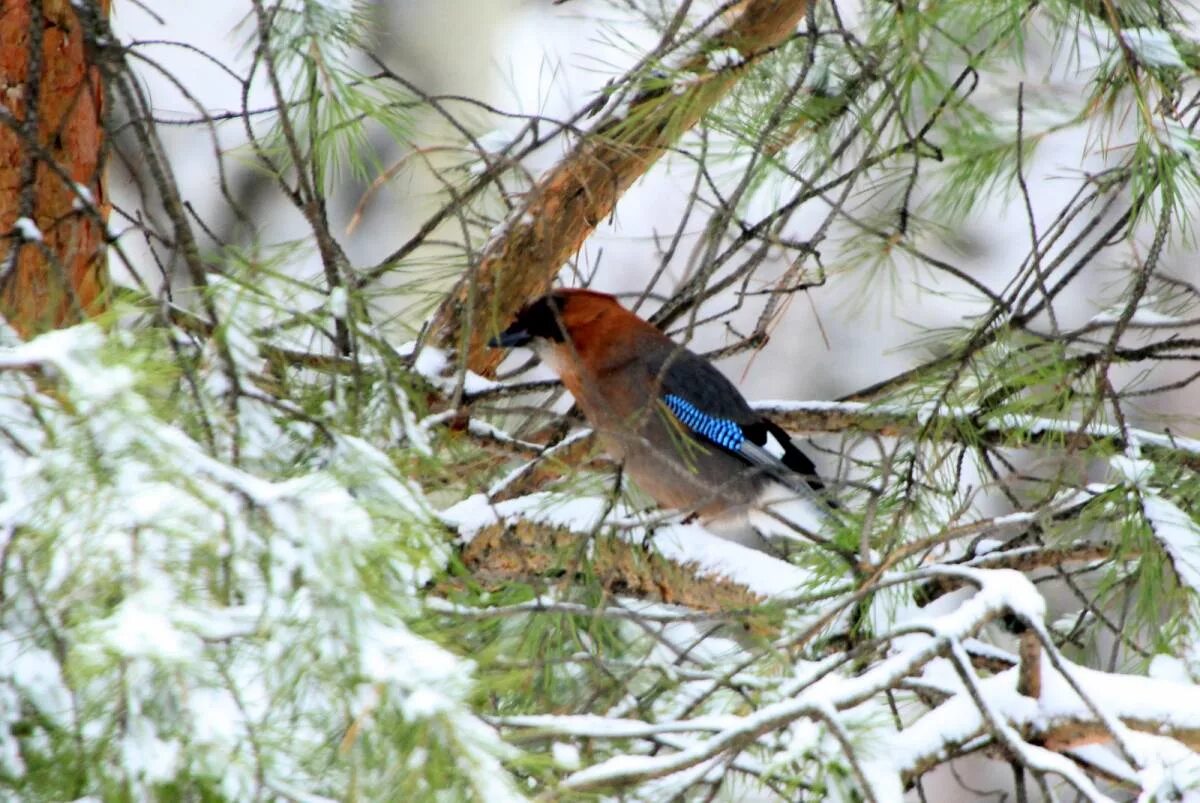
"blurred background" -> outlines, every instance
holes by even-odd
[[[445,101],[483,146],[498,150],[521,130],[524,114],[562,120],[582,108],[654,44],[657,36],[633,7],[578,0],[559,4],[530,0],[397,0],[374,4],[372,56],[428,94],[472,98],[496,111]],[[762,349],[721,363],[752,399],[835,399],[901,371],[929,355],[922,343],[928,331],[961,326],[986,308],[978,291],[901,255],[874,265],[856,257],[853,228],[835,221],[835,235],[820,248],[824,284],[790,299]],[[216,62],[223,62],[244,73],[252,30],[240,3],[119,6],[113,22],[123,39],[140,40],[141,75],[164,127],[162,131],[189,203],[220,237],[251,242],[250,231],[231,215],[219,183],[219,169],[226,171],[230,193],[252,213],[257,238],[268,243],[305,237],[305,223],[243,149],[247,137],[236,114],[245,90],[250,108],[268,108],[271,100],[260,71],[245,87]],[[688,276],[703,234],[703,218],[684,227],[672,256],[657,275],[666,245],[676,231],[695,182],[695,166],[684,158],[664,159],[620,201],[615,214],[591,237],[561,281],[617,293],[642,293],[654,276],[653,291],[668,296]],[[330,219],[354,265],[372,265],[403,243],[441,202],[437,171],[470,161],[463,152],[438,148],[457,136],[444,116],[422,108],[412,124],[430,152],[419,155],[377,133],[372,141],[382,165],[402,167],[365,199],[370,183],[347,177],[331,194]],[[990,197],[960,225],[918,235],[920,248],[955,265],[996,292],[1002,291],[1030,250],[1030,227],[1023,197]],[[1026,43],[1025,70],[987,78],[975,96],[977,103],[1012,119],[1018,84],[1024,82],[1027,127],[1055,120],[1082,92],[1087,68],[1103,54],[1105,41],[1065,43],[1033,36]],[[1093,173],[1105,168],[1110,145],[1119,157],[1120,132],[1100,133],[1084,125],[1067,125],[1040,138],[1024,167],[1034,217],[1045,225]],[[1062,328],[1078,327],[1115,304],[1136,252],[1101,255],[1057,302],[1054,311]],[[195,118],[195,110],[182,94],[174,76],[183,76],[197,103],[234,116],[211,132],[202,126],[170,125]],[[118,206],[136,207],[137,163],[113,166],[112,192]],[[1145,414],[1166,415],[1195,410],[1196,390],[1148,398]],[[801,241],[829,213],[826,205],[812,202],[790,220],[789,235]],[[1166,272],[1184,278],[1194,274],[1198,251],[1175,245],[1162,260]],[[697,350],[717,349],[732,338],[722,323],[690,331]],[[556,161],[565,146],[561,141],[544,146],[523,161],[534,176]],[[445,276],[454,275],[461,251],[422,245],[432,263],[442,258]],[[768,183],[755,193],[748,212],[765,212],[783,193]],[[732,159],[716,163],[713,181],[731,187],[740,178],[739,163]],[[744,332],[752,330],[756,306],[753,298],[728,321]],[[1191,371],[1186,364],[1155,366],[1155,382],[1181,379]],[[884,191],[878,198],[855,196],[851,204],[866,211],[895,201]],[[764,282],[786,269],[790,257],[781,251],[760,275]],[[421,314],[395,299],[402,326],[419,327]],[[938,193],[939,176],[931,173],[919,180],[916,196]],[[347,234],[354,210],[364,202],[360,225]],[[462,241],[451,222],[437,236]],[[1116,375],[1132,379],[1143,369],[1117,367]],[[372,72],[371,60],[361,56],[362,69]],[[854,8],[842,10],[853,25]]]

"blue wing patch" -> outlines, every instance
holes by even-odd
[[[676,395],[669,394],[664,396],[664,401],[673,414],[689,429],[716,444],[733,452],[739,452],[745,441],[745,437],[740,426],[733,421],[712,416],[701,411],[695,405]]]

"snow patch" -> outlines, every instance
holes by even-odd
[[[1195,592],[1200,593],[1200,526],[1185,512],[1169,501],[1155,494],[1147,494],[1142,498],[1143,510],[1147,520],[1155,536],[1171,559],[1172,566],[1181,583]]]
[[[41,242],[45,239],[40,229],[34,221],[27,217],[18,217],[14,222],[14,228],[25,242]]]
[[[468,542],[483,528],[500,523],[512,524],[520,520],[532,521],[546,526],[559,527],[583,534],[591,532],[602,524],[610,524],[618,535],[636,544],[650,538],[663,556],[679,563],[696,563],[703,573],[727,578],[763,596],[787,595],[811,588],[814,579],[805,569],[719,537],[698,524],[663,523],[648,527],[642,516],[604,497],[568,496],[546,492],[541,492],[493,503],[485,494],[476,494],[439,513],[441,521],[457,531],[463,541]]]
[[[1170,33],[1162,29],[1147,27],[1125,28],[1120,34],[1124,42],[1134,53],[1140,61],[1149,66],[1173,68],[1186,68],[1186,63],[1172,41]]]
[[[446,374],[450,368],[449,356],[443,350],[427,345],[422,345],[418,354],[416,341],[410,341],[398,347],[397,352],[401,357],[409,358],[416,352],[416,358],[412,366],[413,370],[440,390],[447,393],[455,391],[457,381],[456,374]],[[501,386],[498,383],[468,370],[463,377],[463,391],[468,394],[480,394]]]
[[[347,318],[348,314],[348,294],[345,287],[339,286],[333,288],[330,292],[328,302],[328,306],[330,313],[336,319],[343,320]]]
[[[735,48],[730,47],[710,51],[708,55],[707,66],[710,71],[717,72],[726,69],[734,68],[742,64],[744,60],[741,53]]]
[[[573,770],[578,769],[581,765],[581,753],[578,747],[573,744],[562,742],[554,742],[551,747],[551,754],[554,761],[561,768],[569,770]]]
[[[1109,460],[1109,466],[1121,481],[1128,486],[1141,489],[1147,489],[1156,464],[1148,460],[1121,455],[1114,455]]]

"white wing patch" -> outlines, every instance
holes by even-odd
[[[771,455],[781,462],[782,462],[786,452],[784,448],[773,433],[768,432],[765,443],[762,448]]]

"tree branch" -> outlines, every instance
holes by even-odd
[[[437,311],[431,328],[435,345],[460,349],[470,370],[487,375],[493,372],[501,356],[483,347],[490,333],[499,329],[526,301],[548,291],[561,265],[569,259],[600,222],[610,215],[622,194],[736,84],[741,64],[713,71],[708,64],[708,53],[735,47],[745,62],[789,37],[808,9],[808,0],[750,0],[731,26],[699,45],[678,72],[697,76],[679,95],[660,85],[644,88],[624,111],[611,112],[529,192],[523,205],[510,214],[508,225],[488,243],[478,264],[464,275]]]

